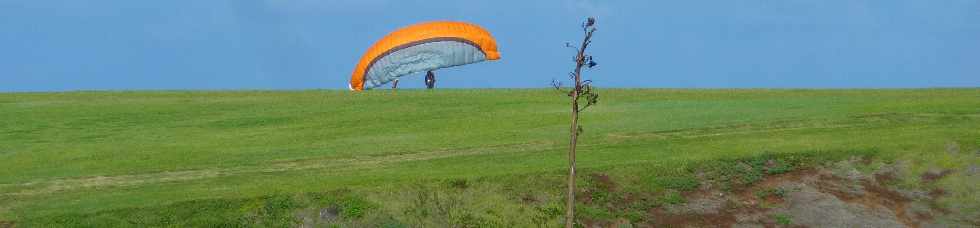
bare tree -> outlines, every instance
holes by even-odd
[[[586,54],[586,49],[591,43],[592,33],[596,31],[595,25],[596,19],[590,16],[581,26],[585,36],[580,46],[576,47],[566,42],[566,47],[575,49],[577,54],[574,58],[575,66],[574,71],[569,73],[570,80],[574,80],[574,87],[570,89],[563,88],[561,82],[556,80],[552,83],[555,89],[564,92],[571,98],[571,117],[570,140],[568,157],[569,163],[569,174],[568,178],[565,226],[569,228],[574,227],[575,219],[574,215],[575,197],[576,159],[576,148],[578,136],[583,132],[582,127],[578,125],[579,113],[591,106],[597,104],[599,96],[591,84],[592,80],[582,80],[581,72],[583,67],[591,68],[597,65],[591,55]],[[585,104],[580,104],[582,98],[585,98]]]

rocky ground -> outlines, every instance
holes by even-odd
[[[922,189],[907,189],[895,186],[903,169],[901,163],[884,166],[868,174],[857,171],[852,164],[863,162],[859,160],[843,161],[833,166],[802,170],[771,176],[749,187],[735,191],[721,191],[710,184],[702,185],[699,190],[685,194],[687,199],[685,203],[664,206],[651,210],[652,222],[640,226],[663,227],[980,227],[980,217],[956,212],[940,205],[939,201],[948,194],[945,189],[938,187]],[[976,182],[980,178],[974,165],[964,170],[930,170],[920,174],[920,186],[929,186],[955,172],[960,172]],[[623,226],[627,223],[606,222],[590,224],[597,227]]]

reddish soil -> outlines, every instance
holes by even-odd
[[[521,201],[525,204],[536,204],[540,202],[541,201],[534,196],[530,194],[526,193],[521,196]]]
[[[921,175],[921,179],[923,183],[929,183],[934,182],[952,173],[954,171],[946,169],[948,170],[936,171],[932,171],[926,172]]]
[[[891,172],[883,172],[881,173],[875,173],[874,176],[875,180],[883,184],[887,183],[891,183],[897,180],[897,177],[895,173]]]
[[[942,197],[946,195],[947,195],[947,191],[941,188],[937,188],[932,190],[927,194],[934,199]]]
[[[728,227],[736,223],[735,213],[726,212],[707,214],[696,214],[692,213],[678,214],[673,214],[665,212],[662,208],[654,208],[648,212],[655,218],[651,225],[654,227],[717,227]]]
[[[592,174],[592,178],[596,183],[596,187],[603,190],[611,192],[614,192],[618,190],[617,188],[617,184],[613,182],[611,178],[607,175],[606,174],[596,173],[597,174]]]
[[[882,206],[890,209],[894,211],[901,222],[909,227],[919,227],[919,224],[916,222],[909,216],[907,211],[908,205],[911,200],[903,196],[899,193],[895,191],[874,183],[870,183],[869,181],[862,181],[861,183],[868,192],[867,196],[855,201],[844,201],[851,202],[856,202],[873,209],[876,206]]]

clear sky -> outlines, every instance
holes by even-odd
[[[505,0],[483,1],[441,0],[187,0],[136,1],[130,0],[0,0],[0,91],[128,90],[147,89],[345,89],[354,65],[373,42],[398,27],[429,20],[456,20],[476,23],[490,30],[497,39],[503,60],[438,70],[439,87],[547,87],[552,79],[563,79],[572,66],[572,50],[563,47],[565,42],[578,42],[581,37],[579,23],[588,15],[598,16],[598,27],[592,51],[600,66],[586,73],[600,87],[670,87],[674,88],[757,87],[775,88],[906,87],[980,87],[980,0],[672,0],[599,1],[581,0]],[[403,79],[401,87],[423,87],[421,74]]]

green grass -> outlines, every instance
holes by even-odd
[[[560,200],[568,127],[567,98],[547,89],[491,89],[487,90],[384,90],[356,93],[344,91],[108,92],[26,93],[0,94],[0,220],[16,221],[20,224],[149,225],[201,226],[214,223],[276,226],[290,222],[296,209],[333,206],[337,200],[317,200],[315,196],[333,192],[332,198],[356,197],[360,215],[343,221],[394,221],[371,226],[474,224],[481,226],[509,226],[525,224],[555,224],[562,208]],[[900,159],[913,161],[913,171],[937,167],[965,167],[977,161],[944,155],[951,144],[967,155],[980,147],[980,89],[811,90],[707,90],[613,89],[601,91],[602,102],[584,113],[581,121],[585,130],[580,142],[579,163],[586,179],[589,172],[604,172],[622,183],[622,188],[672,193],[696,188],[691,167],[762,156],[827,159],[870,154],[885,161]],[[964,189],[977,188],[967,180],[944,184]],[[615,213],[588,207],[587,212],[601,216],[621,216]],[[792,164],[765,171],[760,175],[787,172]],[[533,203],[522,202],[521,195],[537,195]],[[740,172],[732,167],[714,169],[718,172]],[[662,201],[680,202],[674,194]],[[136,217],[147,223],[126,223]],[[747,182],[756,177],[738,176]]]
[[[774,216],[774,220],[775,218],[777,224],[781,225],[786,226],[792,225],[792,219],[790,216],[783,214],[777,214],[775,215]]]

